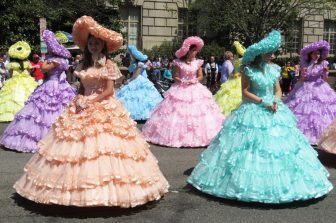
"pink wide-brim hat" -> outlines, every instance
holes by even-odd
[[[90,34],[95,37],[101,39],[106,43],[107,49],[109,53],[113,52],[119,49],[123,44],[123,38],[121,34],[112,30],[110,30],[102,26],[95,21],[92,17],[88,16],[83,16],[76,20],[76,21],[73,26],[73,29],[72,34],[74,42],[80,47],[80,49],[84,51],[85,47],[86,47],[89,34]]]
[[[329,42],[328,42],[324,40],[319,40],[321,41],[317,41],[310,44],[301,49],[300,53],[301,59],[302,59],[307,62],[308,62],[309,58],[309,54],[317,50],[321,50],[321,59],[324,60],[327,58],[330,50],[330,46]]]
[[[196,36],[191,36],[184,40],[182,47],[175,52],[175,56],[178,58],[180,58],[186,55],[188,52],[191,45],[195,45],[196,47],[196,51],[198,52],[203,48],[204,44],[203,40],[200,37]]]

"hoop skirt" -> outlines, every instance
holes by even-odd
[[[75,95],[75,91],[66,80],[66,75],[64,71],[68,67],[66,59],[55,59],[60,65],[48,73],[49,78],[46,82],[34,91],[29,98],[26,104],[15,116],[15,118],[6,129],[0,140],[0,144],[4,145],[6,148],[23,152],[36,152],[38,148],[36,143],[45,136],[51,126]]]
[[[109,206],[132,207],[154,200],[158,200],[168,189],[168,183],[160,171],[156,159],[150,151],[149,146],[136,127],[136,123],[130,119],[126,110],[118,100],[111,96],[99,102],[93,103],[89,101],[105,88],[107,79],[114,80],[120,77],[121,73],[113,62],[108,62],[103,68],[90,68],[80,72],[79,76],[85,88],[85,96],[79,95],[73,100],[54,124],[48,133],[38,144],[39,150],[25,166],[23,176],[15,183],[14,188],[22,196],[39,203],[81,206]],[[76,114],[76,104],[86,102],[88,107]]]
[[[212,93],[204,86],[198,82],[194,84],[184,84],[179,82],[172,85],[170,89],[164,93],[164,99],[155,109],[149,119],[145,124],[142,129],[143,134],[148,141],[156,144],[173,147],[200,147],[207,146],[219,131],[223,122],[224,118],[218,106],[213,99]],[[180,68],[180,72],[181,78],[191,79],[196,78],[196,72],[203,62],[202,60],[195,60],[189,65],[179,61],[174,61]],[[187,74],[194,76],[187,77]]]
[[[202,192],[219,197],[250,202],[275,203],[283,203],[320,197],[326,194],[332,189],[332,185],[327,178],[329,174],[317,158],[317,153],[310,145],[305,137],[296,126],[296,119],[289,109],[279,100],[274,97],[272,92],[279,73],[268,67],[267,77],[253,69],[246,67],[245,74],[251,79],[251,92],[266,100],[277,101],[279,110],[274,114],[261,105],[245,100],[240,107],[232,112],[225,122],[220,132],[205,151],[201,154],[199,162],[188,179],[189,183]]]
[[[0,95],[0,122],[8,122],[13,120],[16,113],[23,108],[24,105],[28,98],[38,85],[35,81],[30,75],[27,69],[30,69],[31,65],[29,61],[23,63],[25,70],[21,71],[19,67],[15,67],[11,68],[12,63],[10,63],[8,68],[13,70],[13,77],[4,82],[4,86],[1,88]]]
[[[130,113],[131,118],[134,120],[147,120],[154,109],[162,100],[162,98],[160,94],[154,86],[152,82],[148,80],[148,78],[139,74],[135,80],[131,81],[126,85],[119,90],[116,95],[118,99],[122,102],[125,107]]]
[[[220,90],[215,94],[214,98],[216,102],[225,116],[228,116],[231,112],[231,111],[235,109],[241,104],[242,100],[241,78],[240,76],[239,76],[237,77],[231,78],[227,81],[222,84]]]
[[[336,117],[336,94],[334,90],[330,86],[330,85],[321,78],[321,70],[323,69],[321,65],[319,65],[314,68],[308,68],[309,75],[305,77],[305,81],[297,83],[295,87],[285,102],[286,104],[291,110],[295,115],[298,120],[298,125],[299,129],[303,132],[308,139],[311,144],[316,144],[318,139],[322,133],[332,122]]]
[[[317,142],[318,148],[327,152],[331,153],[336,154],[336,118],[323,132]]]

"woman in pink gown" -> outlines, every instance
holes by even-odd
[[[203,79],[202,72],[202,68],[203,60],[196,59],[196,54],[200,51],[204,44],[202,39],[198,37],[189,37],[184,41],[182,46],[175,54],[178,59],[174,60],[174,77],[175,83],[164,95],[164,99],[154,110],[142,129],[144,135],[149,142],[156,144],[173,147],[202,147],[207,146],[220,130],[223,122],[224,118],[218,106],[214,100],[211,92],[199,82]]]
[[[114,80],[122,76],[116,64],[111,60],[107,58],[106,54],[115,51],[121,47],[123,42],[122,35],[99,25],[91,17],[83,16],[76,21],[73,30],[73,38],[75,42],[84,52],[84,61],[75,73],[81,80],[84,90],[81,94],[74,99],[55,123],[47,134],[38,144],[39,150],[25,166],[25,173],[14,185],[15,190],[22,196],[28,199],[39,203],[80,206],[109,206],[132,207],[160,199],[168,190],[168,183],[159,169],[156,159],[150,151],[149,146],[136,127],[136,123],[129,117],[128,112],[114,96]]]

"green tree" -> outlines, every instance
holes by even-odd
[[[325,8],[325,4],[328,0],[224,0],[196,0],[195,3],[190,7],[199,12],[199,17],[198,22],[199,28],[205,32],[212,32],[214,36],[227,35],[229,36],[231,40],[237,39],[241,41],[247,46],[262,39],[272,29],[278,29],[286,32],[291,29],[294,20],[298,18],[301,13],[310,13],[317,10],[321,10]]]
[[[10,45],[20,40],[24,40],[30,43],[34,51],[39,51],[40,38],[39,35],[39,17],[45,17],[47,21],[47,28],[56,31],[60,30],[70,32],[72,31],[72,26],[76,19],[83,15],[88,15],[94,17],[96,21],[113,30],[120,31],[121,25],[118,12],[116,6],[122,1],[118,0],[112,0],[108,1],[98,0],[93,1],[89,0],[83,0],[79,2],[74,0],[8,0],[4,0],[0,2],[1,11],[0,12],[0,35],[1,43],[0,50],[7,50]]]

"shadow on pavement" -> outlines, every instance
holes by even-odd
[[[15,203],[19,206],[32,213],[50,217],[73,218],[79,219],[94,218],[105,218],[126,216],[130,216],[142,211],[148,210],[154,208],[159,201],[154,201],[138,207],[130,208],[106,207],[77,207],[73,206],[51,205],[39,204],[24,198],[16,193],[11,196]]]
[[[322,198],[313,199],[305,201],[295,201],[290,203],[276,204],[270,204],[254,202],[245,202],[236,200],[232,200],[223,198],[216,197],[208,194],[203,193],[192,186],[192,185],[188,184],[187,185],[183,187],[183,191],[187,193],[188,194],[195,195],[206,199],[209,201],[213,201],[217,202],[222,205],[227,205],[237,207],[244,209],[258,209],[262,210],[281,209],[294,209],[298,208],[307,207],[309,206],[317,203],[325,198],[325,196],[321,197]]]
[[[316,150],[318,153],[318,158],[323,165],[329,168],[333,168],[336,169],[336,155],[334,154],[328,153],[324,151],[316,149]]]

